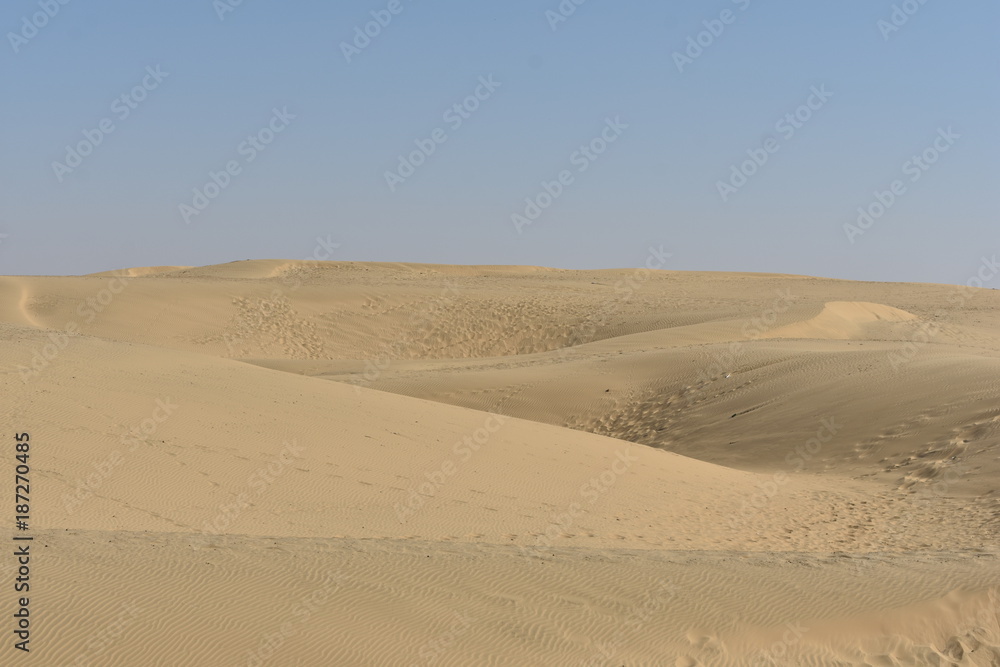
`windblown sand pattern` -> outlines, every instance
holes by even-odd
[[[33,447],[32,665],[69,665],[999,665],[1000,641],[1000,294],[945,285],[867,283],[767,274],[557,270],[541,268],[248,260],[219,266],[138,268],[79,277],[0,277],[0,381],[7,432],[30,431]],[[4,488],[12,491],[15,461],[0,458]],[[20,658],[6,639],[0,647],[0,665]]]

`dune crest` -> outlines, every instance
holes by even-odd
[[[811,338],[837,340],[845,340],[864,337],[870,325],[878,323],[902,323],[915,321],[918,317],[904,310],[883,304],[854,301],[833,301],[825,304],[820,314],[808,320],[778,328],[768,333],[767,337],[782,338]]]

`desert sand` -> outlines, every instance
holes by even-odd
[[[73,277],[0,277],[0,357],[3,421],[4,540],[14,545],[14,432],[31,437],[31,652],[16,651],[8,612],[0,664],[133,666],[142,665],[1000,665],[1000,292],[947,285],[855,282],[792,275],[254,260],[204,267],[149,267]],[[12,581],[17,563],[10,554],[0,561],[5,583]],[[4,583],[3,608],[14,610],[14,592]]]

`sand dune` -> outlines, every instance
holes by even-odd
[[[33,510],[39,591],[34,602],[38,664],[579,665],[1000,665],[1000,494],[1000,295],[950,286],[858,283],[800,276],[312,262],[264,260],[205,267],[149,267],[77,277],[0,277],[0,376],[9,431],[30,431],[33,444]],[[14,459],[3,458],[5,479],[13,480]]]
[[[178,272],[194,268],[189,266],[159,266],[155,267],[138,267],[112,271],[101,272],[90,274],[86,277],[113,277],[117,276],[138,277],[146,277],[163,274]]]
[[[825,304],[820,314],[806,321],[778,328],[771,332],[769,337],[780,338],[793,338],[842,339],[866,338],[868,333],[878,331],[871,326],[881,323],[906,323],[918,319],[914,314],[882,304],[859,302],[831,302]]]

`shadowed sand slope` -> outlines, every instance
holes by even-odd
[[[76,277],[0,277],[0,384],[7,430],[31,432],[37,565],[38,664],[633,665],[1000,665],[1000,495],[1000,300],[994,291],[947,286],[856,283],[798,276],[279,261],[262,260],[207,267],[154,267]],[[12,481],[14,460],[4,457],[0,466]]]

